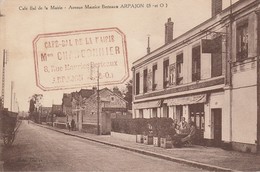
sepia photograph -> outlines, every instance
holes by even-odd
[[[194,171],[260,171],[260,0],[96,0],[0,0],[0,142],[0,171],[91,171],[118,172],[124,171],[139,172]]]

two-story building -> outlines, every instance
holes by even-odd
[[[121,117],[123,116],[127,117],[127,101],[125,101],[122,97],[108,89],[109,88],[104,88],[100,90],[98,94],[96,89],[95,93],[85,100],[83,105],[82,106],[84,110],[80,112],[82,112],[82,128],[87,132],[92,132],[97,133],[97,127],[99,123],[99,126],[100,134],[110,134],[111,128],[111,118]]]
[[[260,117],[258,108],[259,106],[259,68],[258,64],[260,41],[259,42],[260,19],[259,15],[260,1],[256,0],[239,1],[222,11],[222,0],[212,0],[212,16],[211,18],[178,37],[173,39],[174,24],[170,17],[165,25],[165,44],[157,49],[151,52],[149,46],[147,49],[147,54],[133,63],[133,118],[169,117],[180,120],[180,116],[184,116],[188,120],[194,121],[201,136],[203,143],[218,146],[230,144],[235,149],[246,151],[256,152],[260,142]]]

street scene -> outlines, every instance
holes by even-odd
[[[201,171],[201,169],[191,167],[177,163],[172,162],[120,149],[105,145],[66,135],[34,125],[33,123],[29,124],[24,120],[20,127],[19,132],[12,148],[4,149],[2,156],[6,161],[3,168],[7,171],[176,171]]]
[[[260,27],[260,0],[254,0],[177,0],[165,1],[142,0],[137,3],[127,0],[123,2],[119,0],[85,1],[69,2],[62,0],[54,4],[51,0],[36,2],[21,0],[0,0],[0,69],[1,73],[0,122],[0,171],[260,171]]]

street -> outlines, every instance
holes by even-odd
[[[201,169],[194,168],[189,166],[168,161],[132,152],[109,146],[70,136],[37,126],[32,123],[28,124],[27,121],[23,121],[20,127],[14,142],[10,148],[4,148],[3,150],[2,161],[4,161],[4,171],[56,171],[80,171],[146,171],[201,171]]]

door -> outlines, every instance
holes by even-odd
[[[214,145],[218,147],[222,146],[221,145],[222,135],[222,110],[220,109],[212,109],[212,111],[214,122],[213,128],[214,132],[213,130],[214,140]]]
[[[194,122],[197,130],[196,132],[196,136],[195,143],[199,144],[200,145],[204,145],[204,137],[205,123],[204,104],[194,104],[189,106],[190,112],[190,116],[189,116],[191,121]]]

